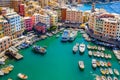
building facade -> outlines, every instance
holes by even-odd
[[[31,31],[33,27],[32,18],[30,17],[24,17],[24,23],[26,32],[27,31]]]

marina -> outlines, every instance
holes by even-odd
[[[69,80],[67,79],[72,80],[70,79],[80,80],[84,79],[87,80],[88,78],[91,80],[95,79],[97,75],[102,76],[100,71],[96,64],[96,69],[94,70],[91,65],[92,57],[89,57],[88,54],[88,49],[86,48],[83,55],[80,55],[78,50],[75,55],[71,50],[72,50],[74,45],[78,46],[79,48],[79,44],[83,42],[87,46],[88,44],[94,46],[98,46],[90,42],[85,41],[83,37],[82,38],[82,34],[78,33],[79,34],[76,38],[71,44],[71,42],[67,42],[65,43],[61,42],[61,37],[57,38],[56,39],[56,35],[55,35],[44,40],[39,41],[34,44],[42,46],[46,45],[47,47],[47,54],[45,55],[40,55],[34,54],[34,52],[30,50],[32,50],[32,46],[29,47],[25,49],[22,49],[19,51],[24,57],[25,58],[18,62],[11,60],[8,62],[6,63],[10,63],[15,66],[14,70],[9,74],[2,77],[0,77],[1,79],[2,80],[10,78],[18,80],[20,79],[17,76],[18,73],[24,73],[29,77],[28,80],[35,80],[39,79],[46,80],[50,79],[55,80]],[[94,58],[98,60],[95,62],[102,60],[100,61],[106,62],[110,61],[112,64],[112,72],[114,68],[118,70],[119,70],[119,64],[117,60],[112,51],[112,50],[105,48],[105,51],[103,52],[111,54],[112,58],[107,60],[103,58],[104,59],[95,57],[97,58]],[[84,61],[85,68],[84,71],[80,71],[79,69],[78,62],[79,60]],[[113,75],[112,80],[113,78],[113,77],[118,78],[115,74],[111,72],[111,74],[110,73],[108,74],[110,75],[112,74]],[[31,66],[31,61],[32,63],[33,66]],[[109,72],[109,70],[109,68],[105,68],[108,69]],[[62,35],[60,34],[59,34],[60,36]],[[103,77],[101,78],[106,78],[104,77]],[[49,64],[49,69],[48,67]],[[48,77],[45,76],[47,75]],[[64,74],[64,78],[63,76]],[[66,57],[67,56],[69,57]],[[29,67],[30,66],[32,67]],[[71,74],[68,74],[69,73]]]

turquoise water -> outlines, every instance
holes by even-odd
[[[113,3],[108,3],[100,4],[96,4],[96,8],[103,8],[110,13],[116,13],[120,14],[120,2],[111,2]],[[77,7],[78,10],[86,11],[87,10],[91,10],[91,4],[85,4],[81,7]]]
[[[94,71],[91,66],[91,59],[93,59],[88,56],[88,50],[86,49],[85,53],[82,55],[79,54],[79,52],[75,54],[74,55],[72,51],[73,45],[77,42],[81,43],[84,42],[85,44],[89,44],[94,45],[94,44],[86,42],[82,37],[80,33],[74,42],[61,43],[60,38],[56,38],[55,36],[45,39],[47,40],[40,41],[35,44],[43,46],[46,45],[47,47],[47,54],[43,56],[43,55],[38,54],[34,54],[31,50],[31,47],[30,47],[26,49],[21,50],[20,53],[24,55],[24,58],[22,60],[18,61],[11,60],[7,62],[13,64],[15,67],[13,71],[9,74],[3,77],[0,77],[0,80],[6,80],[11,77],[14,80],[19,80],[17,76],[17,75],[19,72],[27,74],[29,78],[27,79],[30,80],[94,80],[96,74],[100,75],[99,67]],[[120,70],[120,66],[114,56],[112,52],[110,52],[112,51],[107,49],[106,52],[112,54],[113,58],[113,59],[109,61],[112,62],[112,68],[116,68]],[[85,64],[85,68],[84,71],[82,71],[79,69],[78,62],[79,60],[83,60]],[[107,60],[103,59],[101,59],[105,61]]]

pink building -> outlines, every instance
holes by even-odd
[[[25,30],[29,31],[32,30],[33,26],[33,22],[31,17],[24,17]]]

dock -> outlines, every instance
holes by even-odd
[[[12,55],[11,56],[17,60],[19,60],[23,58],[23,55],[19,54],[17,49],[13,46],[8,49],[9,50],[13,52],[8,54]]]

